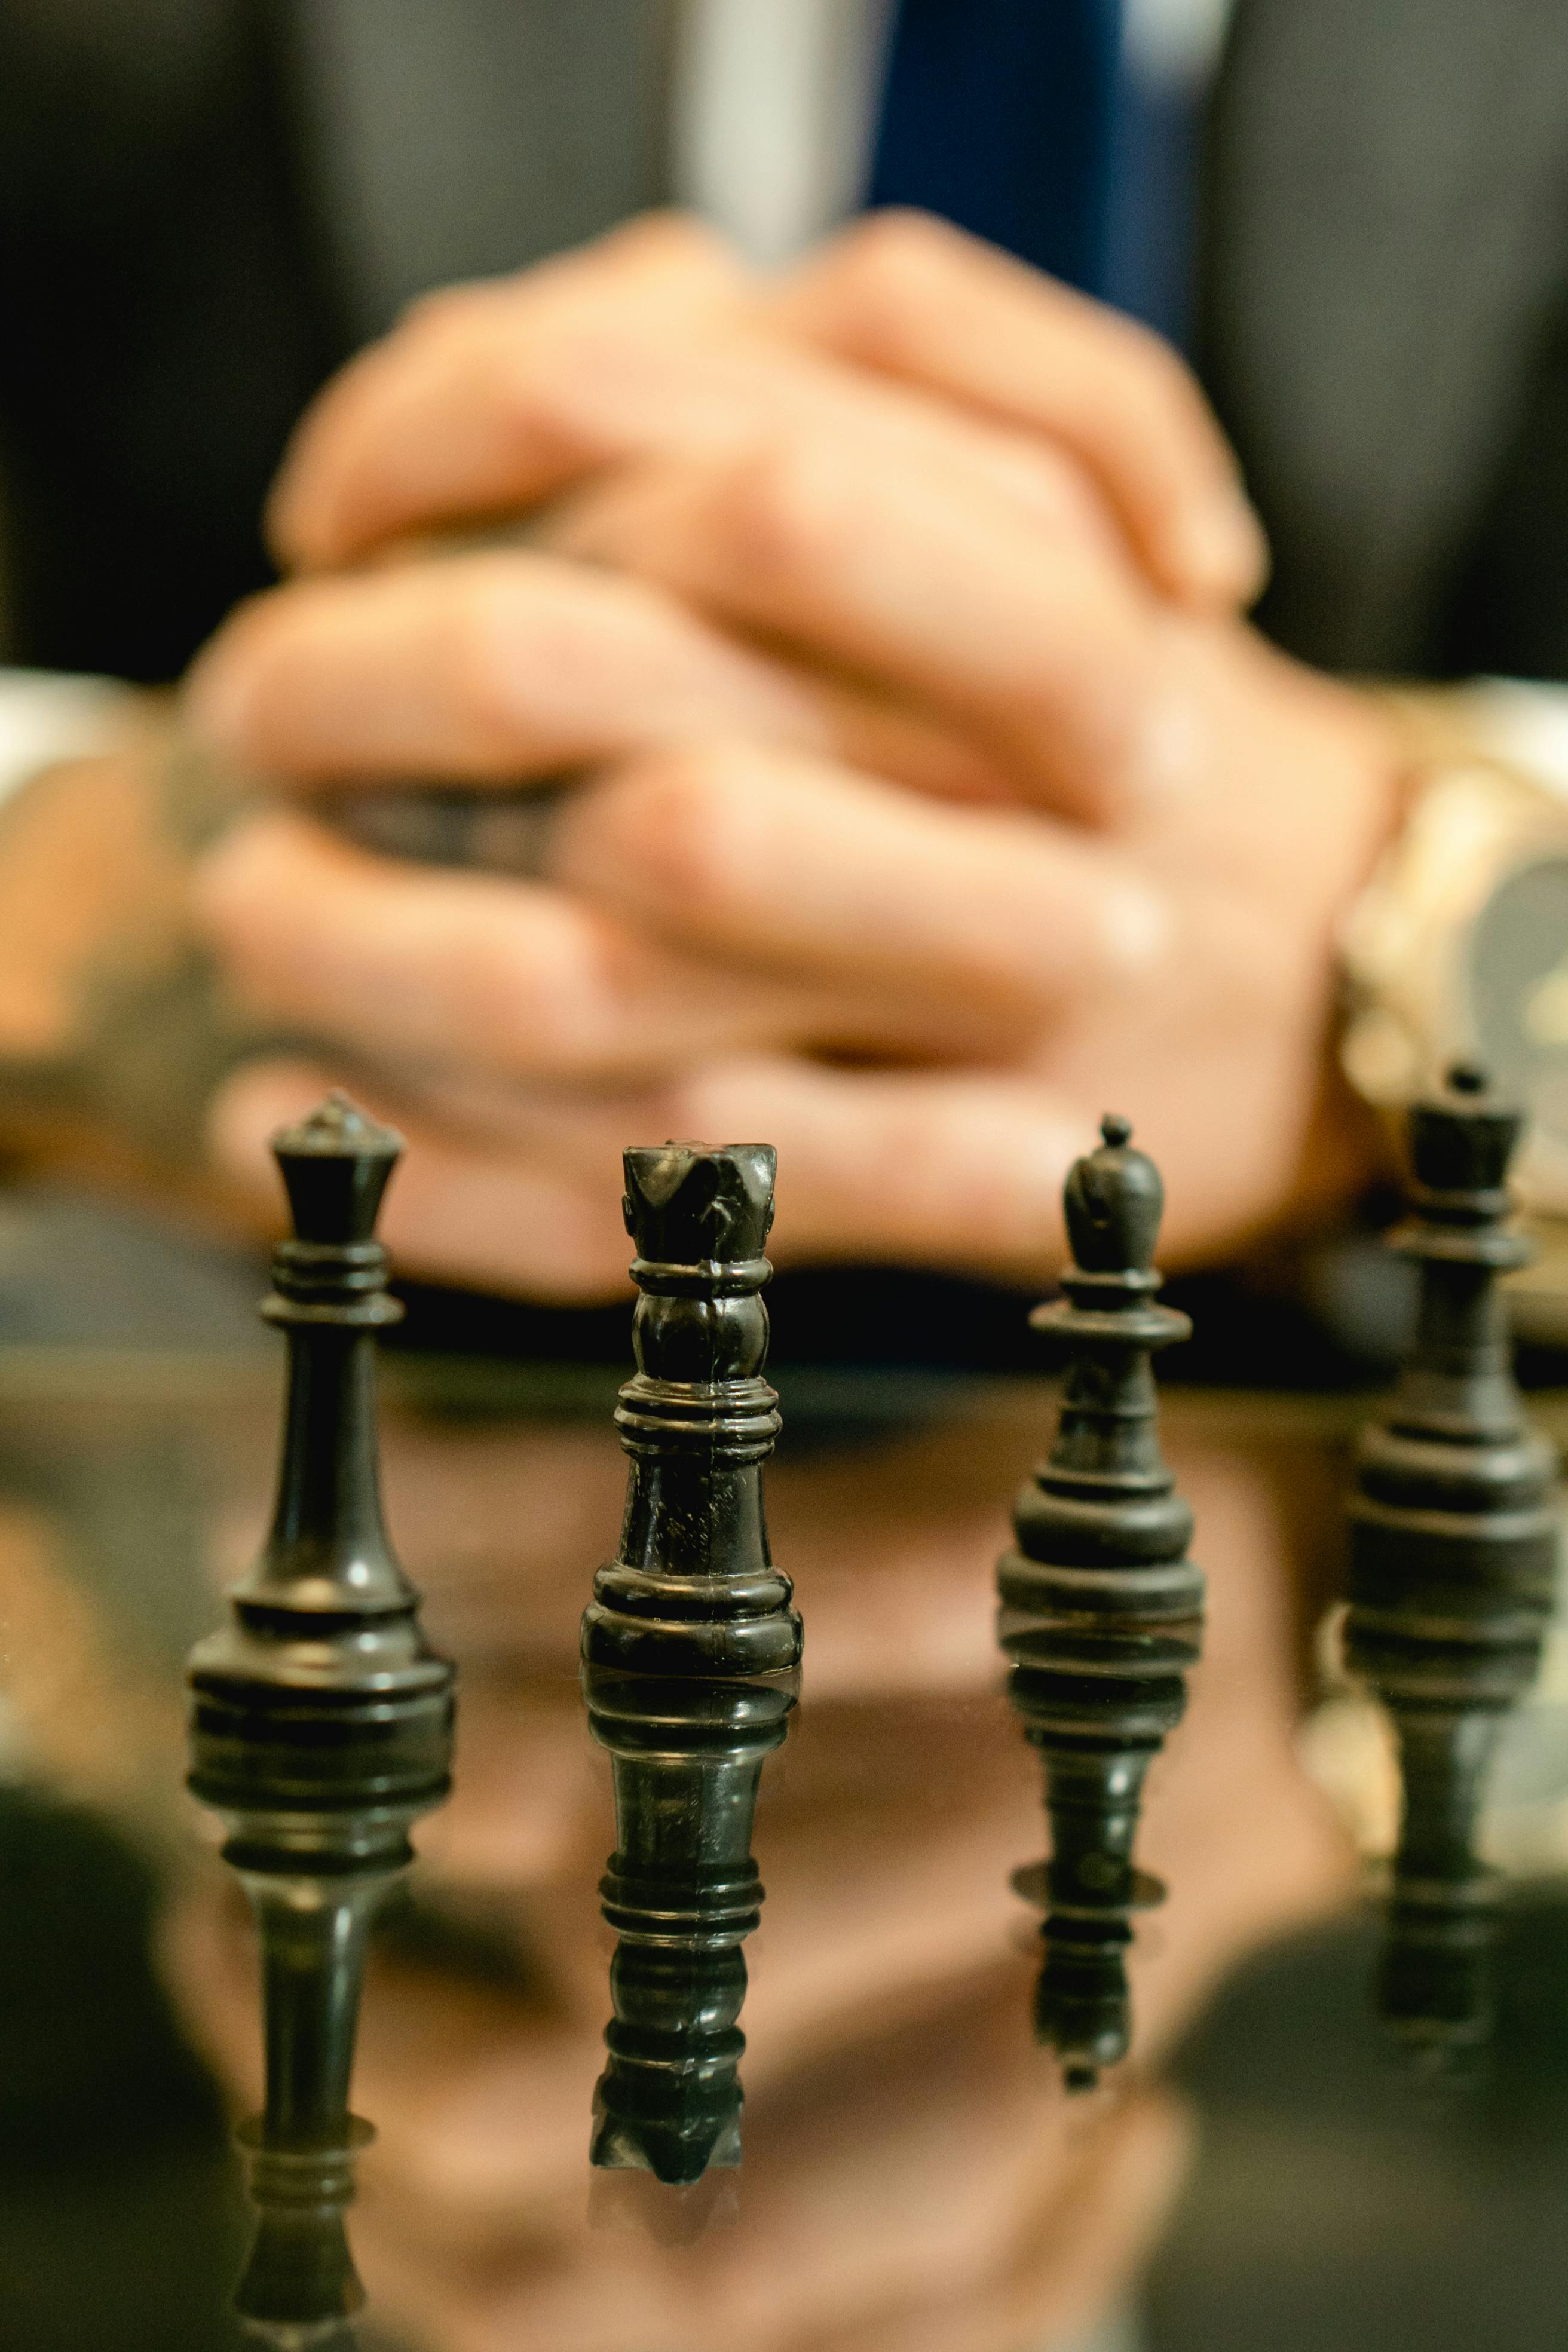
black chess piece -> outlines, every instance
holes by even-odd
[[[258,2224],[235,2308],[279,2345],[327,2338],[364,2300],[343,2231],[357,2153],[373,2134],[348,2108],[366,1934],[381,1899],[411,1862],[410,1825],[448,1793],[453,1670],[426,1646],[416,1617],[418,1598],[392,1553],[382,1517],[374,1396],[374,1336],[403,1311],[384,1288],[388,1262],[373,1227],[402,1143],[335,1094],[306,1121],[274,1139],[296,1232],[274,1252],[272,1291],[260,1309],[288,1338],[289,1378],[279,1480],[271,1530],[257,1565],[231,1593],[232,1622],[192,1654],[191,1790],[225,1822],[225,1856],[245,1885],[259,1925],[266,2052],[266,2108],[240,2131]]]
[[[1507,1171],[1521,1123],[1517,1110],[1495,1098],[1480,1068],[1457,1065],[1439,1095],[1415,1107],[1408,1119],[1414,1216],[1390,1237],[1390,1246],[1415,1261],[1420,1276],[1417,1334],[1386,1413],[1361,1434],[1351,1516],[1350,1603],[1345,1622],[1345,1659],[1389,1709],[1400,1747],[1404,1800],[1378,2002],[1390,2026],[1430,2064],[1442,2065],[1485,2040],[1489,2028],[1489,1950],[1496,1931],[1498,1884],[1474,1853],[1485,1779],[1503,1717],[1534,1681],[1552,1601],[1555,1556],[1554,1449],[1528,1421],[1513,1377],[1500,1275],[1529,1261],[1529,1244],[1510,1226]]]
[[[667,2183],[694,2183],[709,2168],[740,2161],[740,2012],[747,1982],[742,1940],[757,1927],[763,1892],[750,1847],[763,1759],[782,1743],[798,1692],[802,1634],[789,1581],[770,1561],[761,1477],[779,1430],[776,1396],[763,1378],[769,1323],[760,1292],[772,1270],[763,1251],[773,1217],[774,1151],[759,1144],[712,1149],[673,1143],[625,1153],[625,1215],[636,1246],[635,1377],[622,1389],[616,1420],[630,1465],[619,1557],[599,1570],[582,1629],[582,1677],[593,1735],[613,1756],[618,1845],[600,1885],[604,1916],[619,1938],[610,1977],[616,2015],[605,2034],[609,2060],[595,2094],[592,2161],[602,2168],[646,2168]]]
[[[1154,1163],[1132,1148],[1128,1121],[1107,1116],[1100,1148],[1074,1165],[1064,1195],[1073,1263],[1063,1278],[1064,1299],[1036,1310],[1032,1324],[1068,1343],[1070,1352],[1055,1445],[1015,1506],[1016,1548],[998,1563],[999,1637],[1011,1660],[1009,1696],[1043,1762],[1052,1853],[1047,1864],[1016,1874],[1016,1887],[1044,1908],[1044,1959],[1035,2004],[1037,2037],[1058,2052],[1068,2089],[1089,2090],[1129,2046],[1130,2008],[1125,1962],[1132,1913],[1163,1900],[1164,1887],[1133,1865],[1132,1853],[1146,1769],[1185,1708],[1185,1673],[1200,1654],[1204,1577],[1186,1557],[1193,1520],[1160,1454],[1152,1353],[1188,1335],[1187,1318],[1155,1302],[1162,1279],[1152,1265],[1164,1196]]]

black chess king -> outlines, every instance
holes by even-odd
[[[386,1290],[387,1258],[373,1230],[401,1144],[337,1095],[274,1142],[296,1229],[274,1252],[272,1291],[260,1310],[288,1339],[289,1371],[280,1475],[271,1528],[257,1565],[231,1593],[231,1622],[192,1654],[191,1790],[226,1827],[225,1857],[241,1877],[258,1917],[261,1952],[267,2091],[263,2114],[240,2130],[259,2221],[235,2305],[247,2320],[292,2344],[299,2329],[329,2328],[363,2302],[342,2220],[353,2194],[355,2152],[372,2135],[348,2106],[366,1934],[379,1902],[412,1860],[410,1826],[447,1794],[452,1731],[452,1671],[423,1641],[415,1593],[392,1552],[382,1517],[374,1381],[374,1337],[402,1312]]]
[[[1461,1063],[1409,1118],[1412,1217],[1391,1236],[1391,1246],[1416,1263],[1420,1296],[1415,1342],[1387,1411],[1361,1435],[1351,1517],[1350,1604],[1345,1623],[1346,1661],[1386,1705],[1398,1737],[1404,1801],[1378,1996],[1386,2021],[1429,2063],[1459,2055],[1489,2032],[1488,1949],[1494,1929],[1498,1883],[1474,1851],[1486,1773],[1503,1717],[1534,1681],[1552,1601],[1556,1553],[1555,1454],[1527,1419],[1513,1375],[1500,1276],[1529,1260],[1529,1245],[1510,1223],[1507,1172],[1521,1124],[1516,1109],[1494,1097],[1480,1068]]]
[[[1031,1322],[1068,1349],[1058,1427],[1050,1454],[1018,1497],[1014,1515],[1016,1546],[998,1563],[999,1638],[1011,1662],[1009,1697],[1043,1763],[1052,1853],[1044,1866],[1017,1874],[1017,1890],[1044,1906],[1044,1954],[1036,2002],[1037,2033],[1058,2053],[1068,2089],[1089,2090],[1129,2046],[1130,2007],[1125,1962],[1132,1914],[1163,1899],[1163,1886],[1134,1865],[1133,1850],[1146,1769],[1185,1709],[1185,1674],[1200,1654],[1205,1580],[1186,1555],[1194,1524],[1160,1453],[1152,1354],[1187,1335],[1188,1319],[1156,1300],[1162,1279],[1152,1265],[1164,1197],[1157,1168],[1131,1145],[1128,1122],[1108,1115],[1100,1149],[1075,1164],[1065,1189],[1066,1221],[1073,1261],[1062,1278],[1063,1297],[1037,1310]]]
[[[593,1734],[613,1757],[617,1844],[600,1887],[604,1916],[616,1934],[606,2066],[596,2091],[592,2161],[602,2168],[644,2168],[668,2184],[692,2184],[710,2168],[739,2162],[741,2012],[747,1979],[741,1942],[758,1924],[763,1888],[749,1849],[763,1761],[783,1741],[798,1690],[802,1639],[789,1580],[771,1563],[761,1481],[779,1428],[776,1395],[763,1378],[769,1326],[760,1293],[772,1270],[763,1252],[773,1216],[774,1154],[769,1146],[668,1144],[625,1153],[625,1215],[636,1248],[635,1376],[621,1391],[616,1420],[630,1465],[619,1555],[598,1571],[582,1630],[582,1679]]]

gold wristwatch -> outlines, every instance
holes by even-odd
[[[1492,681],[1449,692],[1390,697],[1408,736],[1411,771],[1405,824],[1343,925],[1341,948],[1347,1003],[1340,1053],[1347,1077],[1363,1098],[1389,1112],[1404,1107],[1457,1056],[1478,1057],[1528,1112],[1528,1129],[1515,1171],[1515,1190],[1540,1251],[1536,1264],[1510,1285],[1515,1325],[1524,1335],[1568,1345],[1568,690]]]

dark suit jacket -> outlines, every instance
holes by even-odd
[[[663,196],[664,0],[0,0],[0,541],[6,552],[3,651],[12,658],[154,680],[174,677],[235,598],[268,577],[258,526],[259,505],[293,421],[327,374],[416,291],[453,278],[506,269],[589,236]]]
[[[425,285],[516,265],[587,236],[662,195],[667,0],[0,0],[0,477],[5,484],[9,652],[16,657],[153,678],[173,676],[236,595],[266,577],[256,512],[292,419],[331,366]],[[1214,110],[1203,247],[1202,369],[1243,457],[1277,551],[1265,621],[1289,647],[1332,667],[1442,675],[1485,667],[1568,677],[1568,12],[1560,0],[1240,0]]]

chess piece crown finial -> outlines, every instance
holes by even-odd
[[[398,1133],[373,1123],[341,1089],[333,1091],[308,1118],[273,1135],[271,1148],[287,1192],[294,1231],[291,1243],[283,1245],[292,1258],[315,1247],[326,1251],[374,1250],[377,1270],[384,1272],[385,1257],[374,1234],[386,1186],[405,1147]]]
[[[771,1145],[740,1144],[713,1149],[698,1143],[671,1141],[661,1146],[627,1149],[624,1157],[626,1223],[637,1247],[639,1268],[730,1268],[765,1281],[768,1270],[763,1253],[773,1221],[776,1155]]]
[[[1123,1278],[1150,1275],[1163,1205],[1163,1184],[1154,1162],[1131,1145],[1132,1123],[1117,1114],[1107,1114],[1100,1123],[1100,1146],[1074,1163],[1064,1191],[1064,1205],[1074,1275],[1110,1275]]]
[[[1509,1169],[1523,1122],[1518,1106],[1495,1095],[1488,1071],[1477,1062],[1458,1062],[1449,1066],[1439,1089],[1413,1105],[1408,1119],[1413,1203],[1422,1220],[1438,1226],[1500,1226],[1510,1213]],[[1513,1233],[1499,1233],[1497,1237],[1507,1263],[1523,1263],[1523,1245]]]
[[[625,1153],[625,1214],[637,1253],[631,1272],[639,1293],[632,1324],[637,1375],[623,1388],[616,1420],[624,1448],[636,1459],[647,1457],[649,1476],[632,1478],[622,1567],[642,1559],[651,1540],[644,1508],[689,1459],[707,1477],[760,1465],[771,1455],[780,1428],[776,1394],[763,1376],[770,1331],[762,1293],[773,1272],[763,1248],[773,1221],[775,1154],[771,1145],[671,1143]],[[787,1582],[770,1571],[746,1601],[747,1638],[760,1645],[752,1665],[787,1665]],[[742,1607],[740,1556],[744,1551],[754,1573],[766,1552],[757,1500],[758,1527],[739,1548],[726,1528],[727,1616]],[[614,1566],[600,1572],[599,1598],[617,1593],[630,1616],[668,1615],[665,1596],[649,1596]],[[718,1661],[710,1643],[718,1637],[721,1654],[738,1660],[737,1624],[719,1637],[692,1622],[685,1631],[693,1670],[710,1672]],[[704,1552],[720,1564],[702,1530],[722,1524],[704,1517],[679,1528],[687,1573],[698,1571]],[[674,1671],[675,1646],[667,1639],[659,1672]],[[612,1629],[607,1619],[596,1624],[595,1642],[608,1642]]]

